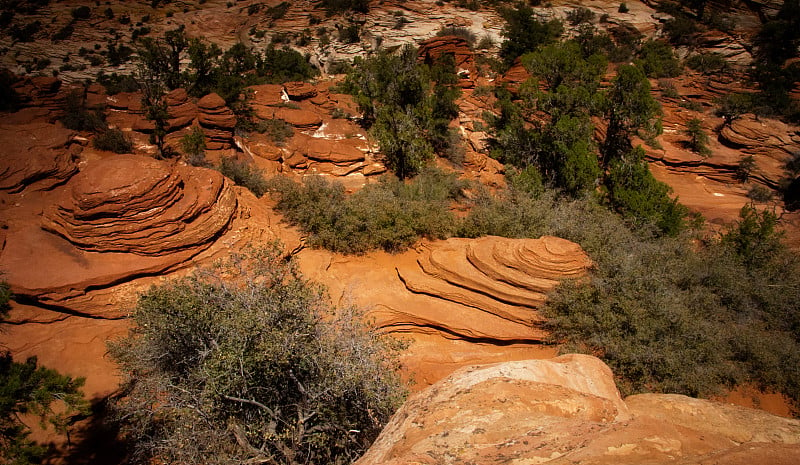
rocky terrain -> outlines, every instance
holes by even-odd
[[[641,394],[622,399],[616,389],[610,369],[595,357],[581,355],[568,355],[546,360],[519,361],[464,368],[414,396],[398,411],[368,452],[356,464],[526,463],[575,463],[598,464],[724,463],[733,464],[761,463],[794,464],[800,452],[800,422],[772,416],[764,412],[676,395]]]
[[[730,405],[672,395],[639,395],[621,399],[609,368],[593,357],[570,355],[552,359],[557,349],[541,344],[547,337],[538,308],[559,281],[585,277],[593,263],[579,245],[559,238],[509,239],[494,237],[422,242],[408,252],[347,256],[304,247],[304,237],[280,221],[268,196],[260,199],[212,169],[154,157],[153,122],[147,119],[138,91],[109,95],[101,85],[82,85],[98,71],[131,73],[133,62],[110,64],[107,44],[134,46],[130,34],[146,26],[153,37],[183,24],[188,37],[201,37],[226,49],[237,42],[261,48],[277,37],[288,42],[324,72],[317,81],[250,86],[254,116],[258,122],[282,120],[291,131],[283,140],[259,132],[238,133],[234,113],[217,93],[196,99],[180,88],[167,94],[167,145],[180,152],[182,138],[198,127],[204,136],[206,160],[216,165],[224,156],[251,162],[267,174],[320,175],[341,180],[349,190],[359,189],[387,172],[376,143],[352,117],[358,112],[352,97],[338,90],[337,63],[382,48],[417,43],[421,61],[453,53],[462,91],[459,116],[453,123],[464,143],[463,176],[495,189],[504,186],[503,166],[487,155],[483,112],[495,110],[483,88],[499,81],[517,85],[528,76],[519,64],[500,76],[477,64],[476,52],[460,37],[434,37],[441,27],[457,25],[491,41],[490,51],[498,50],[503,22],[493,11],[418,0],[376,2],[370,14],[328,17],[309,0],[293,2],[279,18],[258,13],[265,3],[211,0],[202,4],[178,2],[153,10],[146,1],[93,6],[90,20],[70,20],[77,1],[54,2],[14,21],[46,24],[24,42],[0,33],[0,64],[21,77],[13,86],[22,99],[22,110],[0,115],[0,271],[17,297],[0,340],[16,357],[37,355],[42,364],[87,379],[86,397],[99,401],[117,389],[117,374],[105,351],[105,342],[127,331],[126,315],[140,290],[167,277],[179,276],[252,243],[280,239],[308,278],[326,285],[333,301],[362,305],[376,328],[404,340],[403,373],[417,392],[396,415],[360,464],[385,463],[795,463],[800,455],[800,422]],[[653,80],[653,93],[663,105],[664,133],[646,153],[655,177],[669,184],[685,206],[703,214],[711,231],[734,220],[756,185],[774,195],[759,202],[779,209],[792,246],[800,248],[800,213],[784,211],[775,191],[786,181],[785,163],[800,152],[800,129],[781,121],[745,114],[730,122],[714,115],[713,99],[727,90],[744,87],[740,80],[689,73],[670,81],[679,97],[662,97],[664,82]],[[94,148],[89,134],[67,129],[58,121],[68,95],[77,88],[90,106],[105,106],[108,126],[119,129],[134,143],[132,154],[115,154]],[[612,16],[602,28],[631,27],[649,38],[668,17],[644,3],[628,2],[629,12],[617,15],[617,2],[554,2],[543,14],[561,18],[578,5]],[[736,34],[707,33],[700,42],[701,51],[721,53],[736,68],[751,63],[749,40],[758,23],[745,7],[731,9],[739,24]],[[686,148],[685,125],[696,116],[712,136],[709,157]],[[335,37],[346,25],[358,25],[360,39],[350,44]],[[754,163],[745,181],[739,176],[741,159],[750,155]],[[54,41],[51,34],[71,24],[71,37]]]

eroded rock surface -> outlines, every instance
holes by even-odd
[[[532,341],[545,339],[545,332],[537,327],[544,319],[534,310],[545,301],[545,294],[557,285],[560,280],[582,276],[591,264],[590,260],[577,244],[561,239],[547,236],[539,239],[511,239],[489,236],[478,239],[454,239],[429,244],[422,252],[413,267],[398,266],[397,273],[407,290],[415,294],[422,294],[457,305],[460,311],[455,312],[441,305],[433,305],[411,311],[396,305],[382,313],[377,322],[383,327],[398,331],[415,327],[437,327],[462,337],[498,341]]]
[[[464,368],[414,396],[398,411],[366,454],[358,461],[357,465],[466,463],[487,464],[514,463],[584,464],[753,463],[794,464],[800,455],[800,421],[778,417],[759,411],[676,395],[647,394],[621,398],[614,384],[612,371],[597,358],[585,355],[566,355],[549,360],[530,360]]]
[[[75,132],[61,126],[39,121],[23,124],[14,124],[0,123],[0,143],[3,153],[0,157],[0,191],[18,192],[33,184],[40,189],[46,189],[64,182],[77,172],[77,166],[68,147]]]
[[[206,244],[223,231],[230,221],[236,208],[236,198],[229,182],[217,171],[176,165],[137,155],[118,155],[92,165],[75,177],[58,203],[44,212],[42,228],[60,235],[80,249],[103,252],[127,252],[145,255],[159,255]]]

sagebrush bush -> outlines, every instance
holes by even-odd
[[[246,161],[237,159],[230,157],[223,157],[217,169],[225,176],[231,179],[238,185],[245,187],[258,197],[260,197],[267,192],[267,182],[262,171]]]
[[[270,181],[270,188],[277,200],[277,209],[283,213],[287,221],[309,234],[310,244],[343,253],[358,254],[377,249],[395,252],[405,249],[422,237],[439,239],[451,236],[456,229],[456,219],[449,211],[450,203],[459,196],[463,185],[450,175],[437,170],[425,170],[408,183],[392,177],[386,177],[376,184],[371,184],[354,194],[346,196],[342,184],[328,182],[320,177],[308,177],[301,186],[281,176]]]
[[[290,465],[350,463],[366,450],[405,395],[396,373],[395,352],[387,340],[365,326],[362,312],[354,308],[332,308],[321,288],[305,281],[277,243],[236,256],[218,267],[155,286],[142,294],[131,317],[135,324],[127,337],[110,344],[110,352],[126,376],[123,393],[114,404],[114,411],[131,449],[130,463],[191,463],[220,464],[265,463]]]
[[[118,129],[114,128],[112,129],[108,129],[94,137],[93,141],[93,146],[98,149],[110,151],[121,154],[127,153],[131,153],[133,149],[133,145],[131,141],[125,133]]]

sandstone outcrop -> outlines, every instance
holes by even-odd
[[[198,120],[200,125],[203,129],[206,136],[206,148],[209,150],[221,150],[230,149],[233,144],[233,133],[236,123],[236,118],[234,114],[226,105],[224,100],[217,93],[211,93],[200,99],[197,103],[198,111]]]
[[[64,182],[76,173],[78,169],[68,146],[75,132],[62,126],[33,121],[25,124],[0,124],[0,144],[3,148],[3,155],[0,159],[0,191],[19,192],[34,184],[40,189],[48,189]]]
[[[418,53],[419,59],[425,63],[431,65],[439,61],[441,57],[449,55],[453,57],[456,72],[461,80],[460,84],[466,87],[471,86],[477,75],[477,68],[474,59],[473,53],[466,39],[455,36],[438,36],[424,41],[419,44]]]
[[[544,302],[546,293],[557,285],[559,280],[581,277],[591,265],[590,260],[577,244],[558,238],[546,236],[539,239],[511,239],[490,236],[477,239],[450,239],[427,245],[417,259],[415,266],[397,266],[398,276],[408,291],[456,304],[460,311],[456,312],[442,305],[431,305],[426,308],[402,309],[399,305],[380,312],[376,317],[379,326],[392,331],[413,331],[417,328],[438,328],[456,337],[497,341],[539,341],[544,339],[545,332],[537,327],[544,319],[534,310]]]
[[[165,101],[167,105],[167,111],[169,116],[168,125],[171,131],[183,128],[190,125],[194,119],[198,117],[198,110],[197,106],[189,100],[189,96],[184,89],[176,89],[165,95]]]
[[[597,358],[585,355],[567,355],[548,360],[530,360],[464,368],[409,399],[393,417],[372,446],[356,464],[371,465],[464,463],[487,464],[511,463],[594,464],[630,464],[705,463],[750,464],[754,463],[793,464],[800,455],[800,421],[778,417],[759,411],[676,395],[643,394],[622,399],[615,387],[611,370]]]
[[[135,155],[119,155],[90,166],[73,179],[57,204],[44,211],[43,228],[58,234],[80,249],[101,252],[124,252],[145,255],[159,255],[204,245],[224,231],[236,209],[236,198],[229,182],[217,171],[169,164],[146,157]]]

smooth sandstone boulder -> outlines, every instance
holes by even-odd
[[[615,387],[611,370],[600,360],[592,356],[572,354],[546,360],[529,360],[463,368],[410,398],[392,418],[373,445],[356,465],[470,463],[478,465],[507,463],[518,464],[692,464],[696,463],[757,464],[794,464],[800,456],[800,421],[779,417],[760,411],[676,395],[644,394],[622,399]]]

